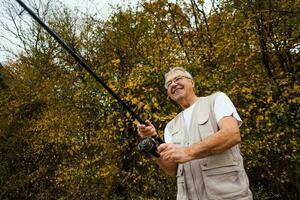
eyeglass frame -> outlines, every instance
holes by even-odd
[[[173,78],[174,79],[167,81],[169,82],[164,83],[166,84],[164,85],[167,90],[168,90],[172,83],[174,82],[175,84],[179,83],[177,82],[183,79],[183,78],[192,79],[192,78],[187,76],[181,75],[179,75]]]

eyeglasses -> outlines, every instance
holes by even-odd
[[[176,77],[171,80],[169,80],[169,81],[165,83],[165,88],[168,89],[174,81],[175,85],[176,84],[180,81],[185,78],[190,79],[192,78],[189,77],[180,75]]]

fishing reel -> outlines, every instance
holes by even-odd
[[[152,155],[156,157],[160,157],[160,155],[157,151],[157,147],[164,142],[158,137],[160,136],[156,135],[151,137],[146,137],[141,140],[138,145],[139,152],[140,151],[146,153],[150,153]]]

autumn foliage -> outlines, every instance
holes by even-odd
[[[247,172],[255,199],[300,199],[300,156],[299,152],[300,140],[300,87],[299,80],[300,54],[300,0],[252,1],[245,0],[212,2],[210,11],[204,10],[202,1],[178,1],[172,4],[166,0],[156,1],[141,1],[138,7],[125,10],[116,9],[108,20],[98,20],[95,16],[81,15],[53,2],[43,16],[48,25],[58,33],[128,105],[143,119],[148,119],[153,122],[162,138],[165,124],[180,111],[179,107],[167,98],[164,86],[164,74],[170,67],[181,66],[186,67],[194,76],[196,83],[196,93],[200,96],[210,94],[217,91],[223,91],[232,99],[243,120],[241,131],[243,140],[241,147]],[[82,68],[43,30],[32,20],[30,26],[24,30],[30,37],[31,41],[21,38],[26,42],[22,52],[0,69],[0,199],[175,199],[176,193],[175,179],[167,176],[162,173],[150,156],[142,154],[136,149],[139,139],[136,130],[136,120]]]

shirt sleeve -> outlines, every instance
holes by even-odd
[[[235,107],[230,99],[226,94],[221,92],[221,93],[218,94],[215,100],[214,111],[217,122],[218,123],[224,117],[229,116],[233,116],[238,122],[239,127],[241,126],[242,122],[242,121]]]

